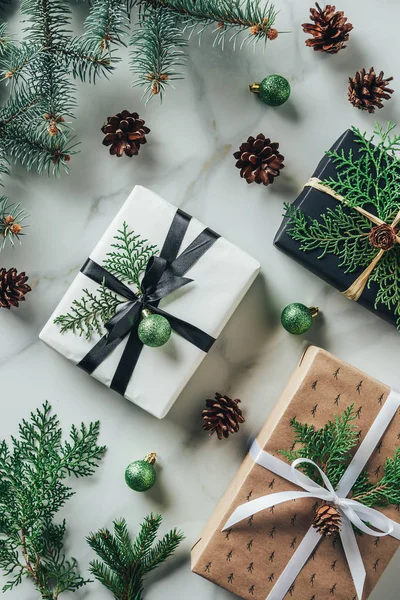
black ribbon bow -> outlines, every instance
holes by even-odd
[[[180,248],[191,218],[179,208],[175,214],[159,256],[152,256],[147,265],[139,294],[135,293],[116,277],[90,258],[86,262],[80,271],[94,281],[105,286],[127,300],[105,326],[108,331],[77,365],[90,374],[108,357],[128,334],[129,337],[110,386],[114,390],[124,395],[142,350],[143,345],[138,336],[138,329],[143,309],[148,308],[151,312],[166,317],[174,331],[197,347],[207,353],[212,346],[215,339],[195,326],[164,311],[158,307],[161,299],[193,281],[183,276],[215,242],[220,236],[208,228],[202,231],[192,243],[178,256]]]

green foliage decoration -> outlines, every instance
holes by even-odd
[[[273,28],[277,13],[273,4],[268,0],[264,4],[256,0],[182,0],[134,0],[134,4],[139,4],[139,17],[129,42],[133,48],[131,55],[130,68],[136,78],[132,85],[144,87],[144,95],[147,100],[156,95],[160,95],[161,100],[167,86],[172,85],[175,80],[182,78],[182,74],[179,70],[186,60],[185,48],[187,44],[185,34],[191,35],[195,30],[200,36],[207,28],[212,28],[214,35],[214,43],[223,46],[227,40],[235,45],[242,33],[242,45],[246,42],[268,41],[269,31]]]
[[[6,34],[6,25],[2,24],[0,30],[0,70],[4,79],[10,86],[9,98],[0,110],[0,172],[7,172],[9,159],[18,160],[28,169],[35,169],[39,172],[58,173],[62,167],[67,170],[71,156],[77,152],[70,125],[77,104],[75,86],[71,77],[94,82],[98,76],[106,76],[113,70],[118,59],[114,54],[116,46],[123,44],[123,37],[128,31],[129,20],[126,5],[122,0],[95,0],[91,6],[89,15],[84,23],[84,34],[74,37],[71,32],[71,6],[68,0],[22,0],[20,12],[26,25],[24,38],[19,44]]]
[[[88,582],[80,576],[75,558],[66,558],[63,550],[66,522],[54,523],[53,518],[75,492],[64,482],[69,476],[86,477],[93,474],[105,450],[104,446],[98,446],[99,421],[78,427],[72,425],[68,441],[62,441],[62,432],[56,415],[52,415],[50,406],[47,401],[42,407],[31,414],[30,420],[23,420],[19,426],[19,439],[12,437],[11,448],[3,440],[0,446],[0,566],[8,580],[2,591],[12,590],[27,577],[44,600],[57,600],[63,592],[75,591]]]
[[[21,236],[25,235],[23,223],[27,217],[26,211],[21,208],[20,204],[13,205],[9,202],[8,198],[4,196],[0,196],[0,251],[3,250],[8,241],[12,245],[14,245],[16,240],[19,241]]]
[[[400,135],[391,134],[397,125],[389,122],[386,131],[377,123],[373,136],[369,138],[357,128],[353,128],[356,140],[360,148],[360,157],[354,158],[352,151],[335,151],[327,153],[337,167],[336,178],[331,178],[323,183],[346,199],[345,206],[350,208],[361,207],[375,214],[386,223],[391,224],[400,209]],[[327,253],[339,257],[340,266],[347,274],[368,267],[379,251],[370,245],[369,236],[373,223],[355,210],[348,212],[340,202],[333,211],[330,207],[318,219],[310,218],[301,209],[285,204],[286,215],[290,220],[287,232],[290,237],[298,242],[302,251],[320,251],[318,258],[322,259]],[[373,284],[376,290],[375,308],[382,305],[393,311],[397,319],[397,326],[400,330],[400,245],[396,243],[393,248],[385,253],[371,274],[367,284],[369,289]]]
[[[317,429],[312,425],[301,423],[294,417],[291,421],[291,425],[294,432],[294,445],[292,450],[279,452],[291,463],[298,458],[308,458],[315,462],[328,477],[335,489],[338,485],[347,468],[359,441],[359,432],[357,426],[353,423],[357,416],[352,403],[340,416],[335,416],[334,421],[328,421],[324,427]],[[382,507],[390,505],[400,505],[400,446],[396,451],[393,458],[388,457],[384,465],[382,478],[376,482],[371,481],[367,472],[361,473],[353,487],[349,497],[371,507],[375,506]],[[309,477],[323,486],[322,478],[313,465],[305,463],[298,467]]]
[[[84,288],[82,299],[73,301],[68,313],[56,317],[54,323],[59,325],[61,333],[70,332],[85,336],[89,341],[93,334],[103,335],[105,323],[114,315],[118,307],[127,300],[108,290],[104,283],[93,293]],[[113,275],[123,281],[135,286],[140,292],[140,278],[145,269],[150,258],[157,253],[157,247],[150,244],[133,231],[129,230],[128,225],[124,222],[122,227],[114,237],[115,242],[110,246],[114,249],[107,253],[106,258],[103,262],[103,266]]]
[[[113,532],[107,529],[101,529],[95,533],[91,533],[87,538],[87,542],[99,557],[90,562],[90,573],[99,581],[113,594],[116,600],[143,600],[143,580],[148,574],[171,556],[184,538],[184,534],[176,529],[172,530],[161,539],[156,540],[162,520],[161,515],[151,514],[144,519],[137,537],[132,541],[125,519],[115,520],[113,524]]]

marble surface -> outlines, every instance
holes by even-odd
[[[291,31],[269,45],[266,54],[261,47],[239,50],[212,48],[210,36],[204,37],[201,47],[192,39],[186,81],[178,82],[176,91],[169,92],[161,109],[156,101],[144,107],[138,90],[131,90],[126,56],[110,82],[102,81],[94,87],[79,85],[79,107],[74,125],[82,152],[71,161],[71,174],[57,181],[26,173],[21,167],[14,167],[4,190],[14,200],[22,202],[31,213],[29,234],[20,248],[6,250],[0,257],[1,266],[23,269],[29,273],[34,290],[20,311],[0,311],[0,358],[1,402],[0,439],[16,432],[19,420],[48,398],[66,428],[73,422],[101,419],[101,440],[110,447],[100,469],[93,478],[73,483],[77,493],[63,512],[70,524],[66,550],[76,556],[84,573],[92,554],[84,543],[84,535],[124,514],[134,532],[140,519],[150,511],[161,511],[165,517],[165,528],[177,525],[185,531],[187,539],[174,559],[148,579],[146,599],[224,600],[233,596],[190,572],[189,550],[239,465],[249,443],[264,422],[307,343],[315,343],[391,385],[400,388],[398,363],[399,335],[396,330],[341,295],[272,247],[272,240],[281,220],[283,202],[293,200],[326,148],[351,124],[371,131],[375,117],[353,109],[346,97],[347,77],[360,68],[373,66],[389,75],[398,76],[400,4],[395,0],[341,0],[340,5],[355,26],[348,48],[335,57],[324,57],[306,48],[300,24],[307,19],[310,0],[279,0],[278,29]],[[256,257],[262,264],[262,273],[212,350],[165,420],[159,421],[113,393],[77,369],[38,340],[40,330],[84,260],[135,184],[145,185],[197,217]],[[273,187],[249,186],[239,178],[232,154],[246,137],[261,132],[280,142],[287,166]],[[99,129],[105,117],[126,108],[143,114],[152,131],[138,158],[118,160],[109,156]],[[216,390],[242,398],[247,420],[240,433],[222,444],[201,431],[201,410],[205,399]],[[123,474],[126,464],[150,451],[159,453],[159,485],[147,495],[134,494],[124,485]],[[280,309],[291,301],[320,305],[323,315],[306,337],[292,337],[279,326]],[[293,96],[288,104],[276,109],[268,108],[248,93],[247,85],[275,71],[289,78]],[[398,598],[396,571],[400,563],[396,556],[371,598]],[[396,77],[394,97],[378,115],[381,121],[400,119],[400,91]],[[75,596],[80,599],[106,600],[110,595],[95,583]],[[31,587],[25,585],[8,595],[10,599],[36,600]],[[85,8],[78,6],[75,10],[77,26],[83,19]]]

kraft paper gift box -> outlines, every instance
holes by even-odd
[[[211,242],[208,248],[184,274],[191,282],[162,298],[159,308],[197,328],[211,339],[216,339],[251,285],[260,269],[259,263],[235,245],[207,229]],[[143,346],[124,394],[127,399],[159,418],[165,416],[207,353],[173,331],[170,339],[164,346],[157,348]],[[146,188],[136,186],[90,255],[90,259],[101,266],[115,241],[115,236],[125,222],[130,230],[161,250],[170,231],[173,220],[177,218],[177,208]],[[54,319],[69,312],[74,301],[81,299],[85,289],[94,294],[98,293],[99,285],[80,271],[39,336],[45,343],[63,355],[74,364],[79,364],[102,339],[106,331],[94,332],[90,339],[71,331],[60,333],[60,326],[54,323]],[[107,386],[111,385],[130,337],[124,338],[93,372],[93,376]],[[196,219],[182,213],[185,219],[177,260],[192,243],[200,247],[205,226]],[[136,287],[128,285],[134,292]]]
[[[266,600],[268,596],[309,529],[315,513],[315,498],[295,499],[262,511],[224,530],[222,530],[236,508],[268,494],[299,489],[287,480],[257,464],[248,454],[192,550],[192,571],[245,599]],[[319,348],[309,346],[256,440],[260,448],[285,461],[279,450],[291,450],[294,434],[290,423],[294,415],[298,421],[320,428],[353,403],[357,416],[355,423],[361,432],[360,444],[386,401],[390,392],[390,388]],[[339,537],[330,538],[321,536],[321,540],[309,557],[299,574],[291,584],[287,582],[285,598],[299,600],[356,600],[356,592]],[[399,545],[399,541],[392,536],[380,537],[355,534],[366,572],[363,600],[369,596]],[[374,482],[381,477],[386,458],[393,456],[399,444],[400,416],[398,410],[365,467]],[[396,506],[378,509],[396,522],[400,522],[400,516]]]
[[[342,293],[349,289],[356,279],[362,273],[363,267],[352,272],[346,271],[338,257],[328,252],[323,258],[319,258],[322,253],[321,249],[306,251],[301,251],[299,241],[295,240],[289,235],[290,219],[285,217],[275,237],[274,244],[277,248],[285,253],[338,290]],[[298,208],[310,219],[315,219],[321,223],[321,215],[330,210],[334,211],[338,205],[338,201],[328,194],[315,188],[306,186],[302,190],[292,206]],[[370,282],[370,287],[366,286],[357,302],[364,307],[377,314],[385,320],[396,326],[399,317],[384,304],[380,303],[374,307],[378,289],[376,282]],[[357,160],[360,156],[360,147],[356,140],[355,131],[347,130],[333,145],[329,150],[348,153],[352,152],[353,159]],[[337,180],[337,167],[331,157],[324,155],[311,177],[324,181],[332,178]],[[344,212],[352,219],[356,213],[351,208],[343,207]],[[368,205],[368,210],[374,214],[374,208]],[[308,172],[304,179],[304,184],[308,180]],[[384,185],[383,179],[378,185]],[[389,155],[388,160],[393,160]]]

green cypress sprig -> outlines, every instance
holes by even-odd
[[[357,206],[374,213],[386,223],[391,224],[400,209],[400,135],[392,134],[396,124],[389,122],[386,131],[377,123],[373,135],[369,138],[357,128],[352,128],[361,154],[356,159],[352,151],[337,150],[327,153],[338,169],[335,178],[331,178],[323,183],[345,198],[345,206],[339,203],[334,210],[329,208],[317,219],[310,218],[300,209],[285,204],[286,215],[289,219],[287,233],[293,239],[299,242],[301,251],[318,251],[320,260],[327,254],[331,254],[339,258],[339,266],[347,273],[368,267],[379,252],[369,244],[369,233],[374,225],[371,221],[353,209]],[[375,309],[381,305],[392,311],[397,318],[397,326],[400,330],[400,244],[395,244],[393,248],[386,252],[370,276],[367,286],[376,290]]]
[[[291,463],[298,458],[307,458],[315,462],[328,477],[335,489],[347,468],[359,440],[358,430],[353,421],[357,418],[353,403],[339,416],[335,416],[334,421],[328,421],[323,428],[317,429],[312,425],[301,423],[294,418],[291,423],[294,433],[294,449],[289,451],[283,450],[279,452]],[[396,451],[393,458],[389,457],[386,461],[384,467],[384,475],[378,482],[374,483],[370,480],[369,475],[366,471],[362,472],[353,487],[351,493],[352,498],[370,507],[377,506],[400,505],[400,446]],[[309,477],[321,485],[323,485],[322,479],[317,470],[312,465],[305,463],[298,467]]]
[[[104,335],[104,325],[115,313],[118,307],[126,301],[112,292],[103,284],[93,293],[83,289],[82,299],[73,301],[68,313],[56,317],[53,322],[60,326],[61,334],[70,331],[90,339],[95,332],[99,335]],[[149,260],[157,251],[157,247],[148,243],[148,241],[129,229],[126,221],[114,237],[115,242],[110,245],[114,250],[107,253],[106,258],[103,262],[104,267],[113,275],[123,281],[135,286],[140,290],[140,278],[146,267]]]
[[[102,529],[95,533],[91,533],[87,538],[87,542],[101,560],[96,559],[90,562],[90,573],[99,581],[113,594],[116,600],[142,600],[143,580],[148,573],[156,568],[173,554],[185,536],[176,529],[172,530],[156,543],[157,536],[162,520],[161,515],[150,515],[145,518],[138,535],[135,540],[131,539],[125,518],[113,522],[114,530]]]
[[[48,401],[41,408],[32,413],[29,420],[23,420],[19,427],[19,438],[12,437],[10,448],[4,440],[0,446],[0,566],[8,580],[2,591],[12,590],[28,577],[44,600],[57,600],[64,591],[75,591],[87,583],[78,572],[76,559],[66,559],[63,547],[66,530],[65,520],[59,524],[52,522],[55,515],[75,492],[64,482],[68,476],[83,477],[92,476],[106,448],[97,444],[100,424],[96,422],[71,428],[69,440],[62,442],[62,432],[56,415],[52,415]]]

